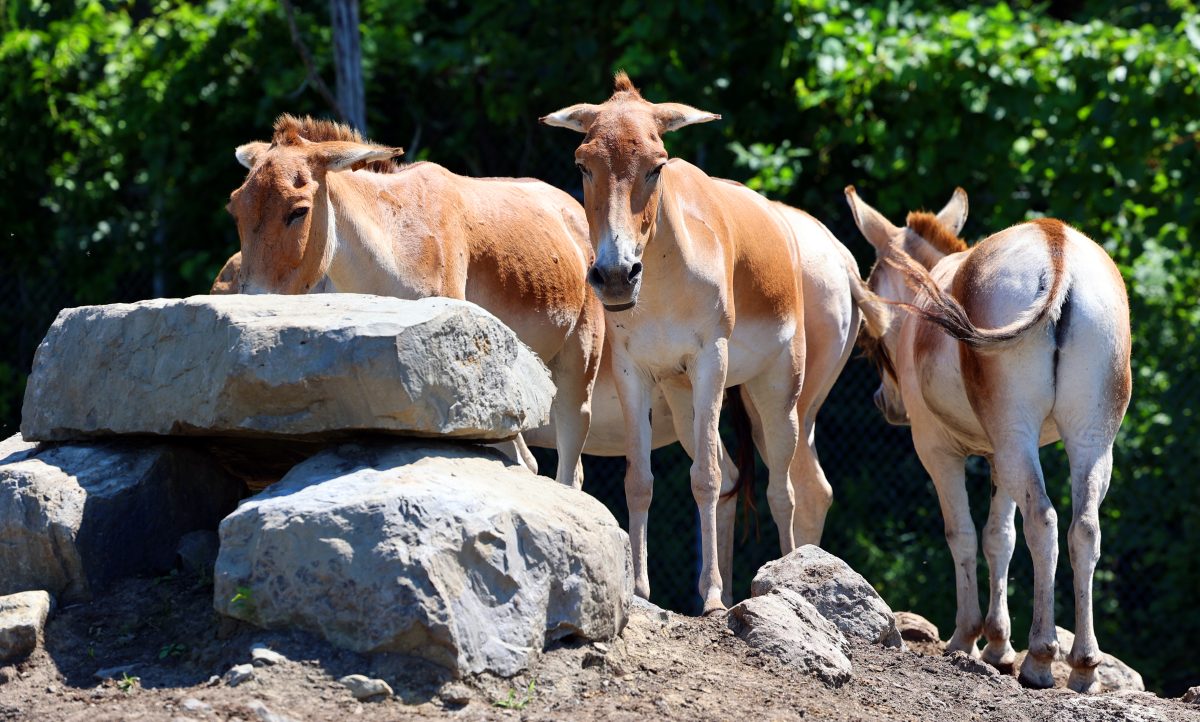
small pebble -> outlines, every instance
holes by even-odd
[[[379,697],[385,698],[393,696],[393,691],[387,683],[382,680],[368,678],[363,675],[355,675],[344,676],[337,681],[350,690],[355,699],[364,700]]]
[[[600,642],[596,642],[591,646],[596,650],[606,655],[609,651],[609,647],[607,644]]]
[[[439,696],[442,701],[449,704],[462,705],[469,703],[472,698],[471,690],[465,685],[458,683],[451,683],[444,686],[439,693]]]
[[[285,656],[266,647],[265,645],[259,643],[252,646],[251,651],[252,664],[257,667],[275,665],[287,661]]]
[[[191,712],[198,712],[205,713],[212,710],[212,705],[195,698],[187,698],[182,701],[181,706],[185,710]]]
[[[232,667],[222,678],[226,685],[230,687],[235,687],[244,682],[254,677],[254,667],[249,664],[243,664]]]

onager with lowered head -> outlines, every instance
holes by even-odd
[[[940,213],[909,213],[906,226],[898,229],[849,188],[845,191],[857,225],[876,250],[877,261],[869,279],[870,291],[904,310],[871,330],[883,382],[874,399],[890,423],[911,425],[915,449],[936,487],[955,567],[957,596],[956,628],[947,650],[977,654],[975,643],[982,630],[987,639],[982,658],[999,667],[1014,663],[1006,596],[1007,569],[1015,545],[1014,508],[1020,509],[1034,566],[1034,602],[1028,654],[1019,673],[1023,684],[1039,688],[1052,687],[1051,663],[1058,649],[1054,620],[1053,584],[1058,554],[1057,517],[1045,489],[1037,448],[1063,439],[1070,462],[1072,505],[1069,546],[1075,589],[1075,641],[1067,659],[1072,668],[1068,686],[1078,691],[1095,691],[1100,654],[1093,626],[1092,584],[1100,550],[1099,507],[1110,483],[1113,442],[1130,398],[1130,327],[1126,289],[1118,270],[1103,249],[1073,227],[1049,218],[1017,224],[968,248],[958,237],[967,213],[966,195],[960,188]],[[971,454],[988,458],[995,487],[982,542],[990,573],[990,603],[986,619],[981,618],[976,581],[976,535],[965,489],[964,460]]]
[[[605,306],[614,376],[626,426],[626,485],[637,595],[649,597],[645,544],[647,514],[652,495],[650,406],[655,386],[661,386],[674,416],[695,419],[691,434],[682,434],[681,442],[692,457],[691,484],[700,514],[703,559],[699,587],[706,614],[724,609],[717,543],[718,499],[723,490],[721,469],[724,450],[717,431],[724,388],[741,384],[761,418],[764,457],[770,473],[768,497],[784,554],[792,550],[794,499],[788,471],[796,450],[799,425],[796,410],[804,366],[804,326],[800,261],[790,227],[766,200],[747,188],[711,178],[683,160],[668,160],[661,135],[688,125],[718,119],[716,115],[675,103],[653,104],[644,100],[624,73],[618,73],[612,98],[600,105],[577,104],[543,117],[542,122],[586,134],[574,157],[582,175],[589,230],[596,256],[587,278]],[[732,523],[732,504],[728,516],[721,524]]]
[[[604,322],[600,305],[584,281],[591,255],[582,208],[569,195],[542,182],[525,179],[478,179],[459,176],[435,164],[423,162],[401,167],[391,162],[402,150],[367,143],[354,130],[339,124],[283,115],[276,121],[272,143],[256,142],[238,147],[236,157],[250,170],[243,185],[233,192],[227,209],[235,217],[241,242],[240,291],[254,293],[306,293],[321,290],[374,294],[410,299],[443,296],[473,301],[498,317],[549,366],[557,390],[552,407],[558,453],[557,481],[579,487],[582,483],[579,460],[590,424],[590,397],[603,343]]]

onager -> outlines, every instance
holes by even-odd
[[[582,176],[589,232],[596,257],[586,276],[606,308],[614,377],[626,425],[627,487],[636,594],[648,598],[649,583],[646,571],[646,518],[652,495],[650,407],[655,386],[661,387],[674,416],[694,420],[690,433],[680,433],[680,441],[693,459],[690,484],[700,512],[702,563],[699,588],[705,614],[724,609],[717,545],[718,499],[724,490],[721,471],[724,450],[717,431],[724,388],[742,385],[761,419],[762,448],[769,473],[768,498],[784,554],[794,548],[793,521],[794,499],[788,471],[796,450],[799,424],[796,408],[804,367],[804,324],[799,253],[790,228],[763,197],[743,187],[711,178],[683,160],[668,160],[660,135],[688,125],[718,119],[716,115],[675,103],[653,104],[643,99],[624,72],[617,74],[612,98],[600,105],[577,104],[541,118],[545,124],[573,129],[586,135],[574,156]],[[722,525],[733,523],[731,505]]]
[[[955,567],[957,596],[956,628],[947,650],[974,653],[981,631],[987,636],[982,658],[999,667],[1014,663],[1006,596],[1007,571],[1015,543],[1014,508],[1020,509],[1034,566],[1034,602],[1028,654],[1019,672],[1028,687],[1052,687],[1050,664],[1058,648],[1054,622],[1053,581],[1058,557],[1057,517],[1045,489],[1037,448],[1062,439],[1070,461],[1072,505],[1069,545],[1075,592],[1075,641],[1067,659],[1072,668],[1068,686],[1077,691],[1094,691],[1100,654],[1093,626],[1092,583],[1100,549],[1099,506],[1110,484],[1113,441],[1130,398],[1130,326],[1126,290],[1118,270],[1103,249],[1074,228],[1051,218],[1022,223],[988,237],[970,249],[957,237],[968,214],[966,195],[960,188],[940,213],[910,213],[905,227],[899,229],[858,197],[852,186],[845,191],[857,225],[876,250],[877,260],[868,282],[871,291],[903,310],[872,330],[883,383],[874,398],[890,423],[911,425],[915,449],[936,487]],[[990,603],[986,619],[981,619],[975,574],[977,541],[965,491],[964,459],[971,454],[988,458],[995,488],[982,542],[990,573]]]
[[[354,130],[339,124],[283,115],[276,121],[272,141],[240,145],[235,156],[250,170],[243,185],[233,192],[227,209],[235,217],[241,242],[240,291],[298,294],[323,290],[374,294],[410,299],[443,296],[473,301],[498,317],[549,366],[557,391],[552,407],[558,454],[557,481],[579,487],[582,483],[580,457],[590,424],[590,397],[603,343],[604,322],[600,304],[584,282],[591,255],[582,208],[569,195],[542,182],[525,179],[477,179],[458,176],[435,164],[423,162],[401,167],[391,161],[403,150],[366,143]]]

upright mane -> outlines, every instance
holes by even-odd
[[[944,254],[950,254],[967,250],[967,244],[940,221],[937,218],[935,214],[923,211],[915,211],[909,213],[906,220],[907,227],[912,230]]]
[[[365,139],[356,129],[344,124],[328,120],[314,118],[310,116],[297,117],[284,112],[274,122],[272,141],[272,145],[298,145],[301,138],[311,142],[339,141],[370,144],[369,140]],[[382,173],[391,173],[397,171],[402,165],[395,160],[368,162],[363,169],[373,172]]]
[[[617,99],[617,96],[624,94],[633,99],[642,99],[640,92],[634,85],[625,71],[622,70],[617,72],[614,78],[614,88],[613,95],[609,100]]]

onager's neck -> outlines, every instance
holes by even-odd
[[[372,248],[372,242],[379,234],[378,203],[364,202],[359,189],[366,181],[350,177],[348,173],[328,173],[318,192],[315,205],[324,210],[313,218],[312,240],[323,255],[323,266],[336,291],[350,293],[371,293],[386,296],[388,289],[380,287],[378,274],[364,271],[378,267],[382,255]]]

